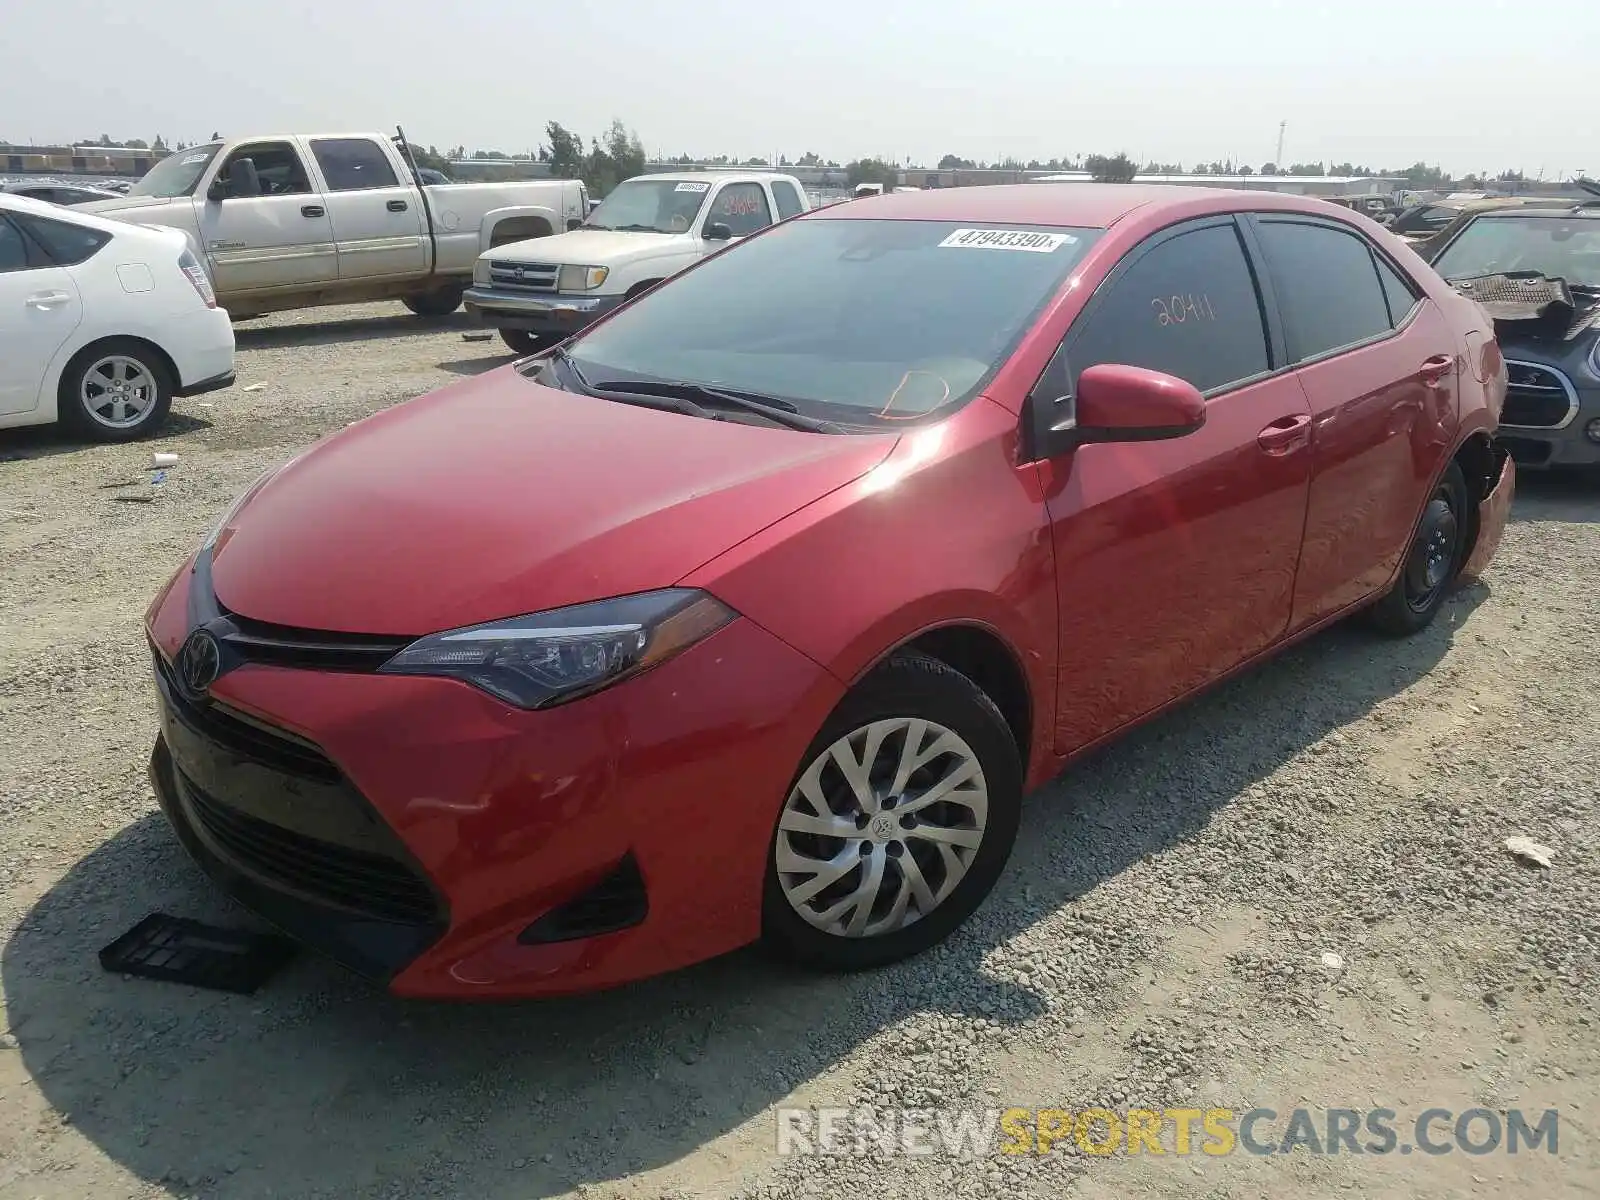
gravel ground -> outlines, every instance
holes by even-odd
[[[183,857],[158,817],[143,772],[155,726],[139,619],[150,596],[229,499],[264,467],[354,418],[508,360],[498,342],[464,342],[460,319],[429,327],[389,305],[295,313],[240,326],[239,383],[230,391],[177,404],[169,433],[155,445],[83,449],[44,431],[0,435],[0,978],[0,1197],[779,1197],[856,1195],[923,1197],[1592,1196],[1600,1193],[1600,835],[1600,728],[1589,715],[1600,688],[1600,487],[1525,480],[1502,551],[1486,582],[1459,593],[1430,632],[1400,644],[1337,628],[1100,753],[1030,802],[1008,876],[971,925],[937,953],[880,973],[843,979],[798,976],[747,953],[601,997],[523,1005],[451,1007],[398,1002],[309,957],[251,998],[124,980],[99,971],[95,951],[153,909],[240,923]],[[869,1105],[997,1107],[1392,1108],[1403,1123],[1426,1108],[1560,1109],[1559,1154],[1090,1156],[1063,1146],[1050,1156],[778,1158],[775,1107]],[[1548,871],[1520,864],[1503,846],[1523,834],[1557,851]],[[157,489],[143,468],[153,448],[182,456]]]

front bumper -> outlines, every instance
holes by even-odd
[[[163,730],[151,762],[158,797],[184,845],[226,892],[286,932],[403,995],[444,998],[535,996],[607,987],[688,965],[747,944],[759,935],[761,890],[774,823],[795,767],[843,689],[818,666],[748,620],[738,620],[661,668],[586,699],[542,712],[517,711],[457,681],[245,664],[218,678],[205,705],[247,726],[239,738],[198,730],[163,683]],[[646,904],[627,927],[573,935],[560,918],[625,875],[641,886]],[[160,664],[173,662],[191,626],[187,567],[152,607],[147,626]]]
[[[1479,503],[1476,537],[1461,574],[1464,581],[1478,580],[1487,568],[1499,547],[1508,519],[1515,492],[1517,467],[1514,458],[1502,448],[1497,451],[1498,472],[1488,492]]]
[[[570,334],[580,330],[623,303],[624,296],[580,296],[555,293],[541,295],[513,292],[486,286],[473,286],[465,292],[463,300],[467,312],[485,324],[496,328],[522,330],[542,334]]]

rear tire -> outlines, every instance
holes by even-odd
[[[149,345],[133,339],[115,338],[98,342],[79,352],[64,369],[58,390],[58,418],[64,427],[86,440],[102,442],[130,442],[145,436],[164,423],[170,409],[174,385],[166,360]]]
[[[1451,463],[1428,500],[1400,573],[1392,589],[1367,611],[1370,623],[1381,632],[1393,636],[1407,636],[1419,632],[1431,624],[1448,595],[1464,563],[1473,517],[1465,477],[1458,462]]]
[[[769,852],[763,899],[763,941],[780,956],[823,970],[850,971],[881,966],[916,955],[945,939],[969,918],[996,884],[1012,849],[1020,817],[1022,770],[1017,745],[997,706],[973,681],[939,660],[908,652],[889,659],[842,700],[808,749],[780,812]],[[858,767],[854,784],[841,766],[841,759]]]
[[[411,312],[425,318],[441,318],[454,312],[460,307],[465,291],[465,286],[450,286],[426,293],[405,297],[402,301]]]
[[[559,337],[552,335],[541,335],[525,330],[499,329],[500,336],[507,346],[518,355],[526,356],[538,353],[559,341]]]

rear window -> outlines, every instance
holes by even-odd
[[[45,251],[51,260],[59,266],[73,266],[88,260],[112,239],[110,234],[72,223],[29,215],[16,214],[16,219]]]
[[[980,223],[802,218],[727,250],[656,290],[566,347],[594,383],[629,375],[741,389],[784,397],[819,415],[854,421],[910,419],[969,400],[1013,350],[1045,302],[1054,294],[1102,231],[1078,228],[1019,226],[976,228]]]

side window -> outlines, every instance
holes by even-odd
[[[777,207],[780,220],[787,219],[803,211],[803,206],[795,185],[783,180],[777,180],[772,183],[772,191]]]
[[[734,237],[748,236],[771,224],[772,220],[764,189],[757,183],[733,183],[722,188],[713,203],[707,222],[720,222],[728,225]]]
[[[9,220],[0,215],[0,273],[10,273],[26,270],[30,266],[29,257],[29,249],[19,229]]]
[[[398,180],[386,156],[377,144],[366,138],[328,138],[311,140],[312,149],[330,191],[353,191],[398,186]]]
[[[1237,232],[1231,223],[1192,230],[1155,245],[1111,284],[1072,339],[1069,353],[1074,392],[1078,373],[1090,366],[1109,362],[1137,366],[1177,375],[1205,393],[1268,371],[1269,363],[1266,334],[1258,291]]]
[[[253,161],[261,184],[262,196],[279,195],[309,194],[311,190],[309,179],[294,147],[287,143],[274,142],[243,146],[234,151],[222,171],[222,177],[227,177],[235,161],[247,157]]]
[[[111,240],[111,235],[73,223],[17,213],[15,219],[44,250],[55,264],[61,266],[74,266],[86,261]]]
[[[1412,284],[1408,282],[1380,256],[1374,255],[1375,262],[1388,304],[1391,324],[1397,327],[1417,304],[1419,298]]]
[[[1275,289],[1283,313],[1291,360],[1298,363],[1378,336],[1392,329],[1388,305],[1368,244],[1355,235],[1326,226],[1299,222],[1259,219],[1261,241],[1271,265]]]

